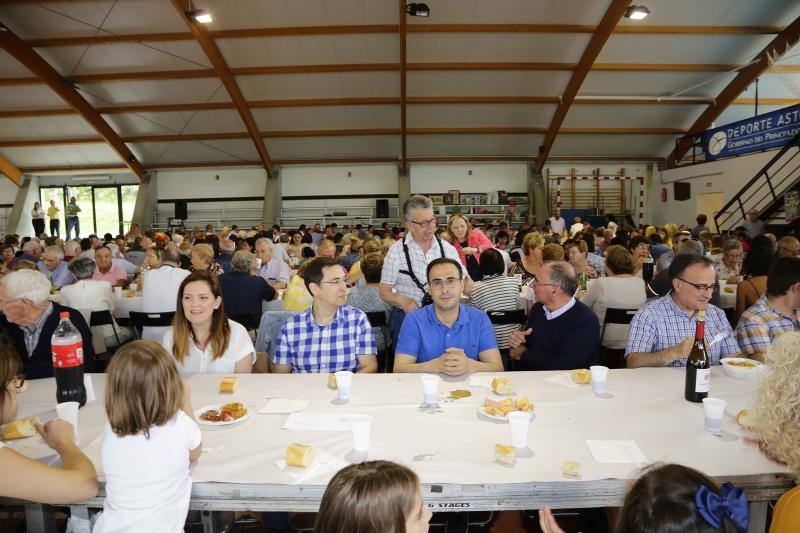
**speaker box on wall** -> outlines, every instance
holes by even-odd
[[[188,218],[188,209],[186,200],[178,200],[173,204],[175,204],[174,209],[176,219],[185,220]]]
[[[680,201],[684,201],[690,199],[691,195],[691,184],[688,182],[674,182],[674,196],[675,200]]]
[[[389,210],[388,199],[376,199],[376,218],[389,218]]]

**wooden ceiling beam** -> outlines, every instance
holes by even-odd
[[[385,34],[398,33],[399,29],[398,25],[335,25],[329,26],[247,28],[210,31],[212,39],[257,38],[272,37],[334,35]],[[407,33],[479,33],[590,34],[595,32],[597,28],[591,25],[557,24],[415,24],[407,26]],[[190,32],[163,32],[153,33],[114,34],[110,33],[72,37],[55,37],[27,39],[26,43],[33,47],[61,47],[87,45],[129,43],[186,41],[194,39]],[[783,28],[771,26],[649,26],[627,25],[617,27],[613,32],[619,34],[652,35],[761,35],[778,34]]]
[[[297,138],[322,137],[378,136],[401,135],[401,128],[363,128],[356,129],[285,130],[277,131],[261,131],[256,134],[261,138]],[[550,130],[546,127],[488,127],[433,127],[407,128],[407,135],[497,135],[544,134]],[[184,142],[226,140],[241,140],[251,138],[249,132],[210,132],[190,134],[154,134],[126,136],[121,138],[122,143]],[[685,129],[675,128],[593,127],[563,127],[560,133],[574,135],[681,135],[686,133]],[[63,138],[52,138],[13,140],[0,140],[0,148],[9,148],[89,144],[96,144],[106,142],[100,137],[67,137]]]
[[[347,164],[398,164],[398,158],[392,157],[366,157],[364,158],[319,158],[297,159],[274,159],[272,164],[281,166],[294,165],[324,165]],[[443,156],[411,157],[407,159],[411,163],[468,162],[527,162],[536,160],[534,155],[523,156]],[[144,166],[148,170],[198,168],[255,167],[261,167],[260,161],[245,161],[180,162],[176,163],[158,163]],[[115,172],[128,169],[122,165],[90,165],[80,166],[27,167],[20,170],[24,173],[31,174],[60,173],[77,173],[95,171],[104,171]],[[621,156],[549,156],[549,161],[568,162],[572,161],[601,162],[661,162],[664,158],[660,156]]]
[[[407,71],[574,71],[578,65],[574,63],[546,62],[432,62],[428,63],[407,63],[406,67]],[[293,74],[371,72],[392,72],[401,70],[399,63],[369,63],[359,64],[301,65],[244,67],[230,68],[232,76],[255,76]],[[127,81],[153,81],[197,79],[218,77],[214,69],[186,69],[182,70],[115,72],[75,75],[69,80],[76,84],[90,84]],[[722,72],[731,71],[745,66],[732,64],[713,64],[621,63],[596,63],[589,69],[593,71],[624,72]],[[0,79],[0,86],[16,86],[40,84],[41,80],[35,77],[9,77]],[[780,65],[768,69],[765,74],[786,73],[800,73],[800,65]]]
[[[19,186],[21,181],[21,176],[24,173],[0,153],[0,173],[4,174],[7,178],[17,185]]]
[[[781,106],[791,106],[800,103],[800,97],[796,98],[758,98],[758,105]],[[757,99],[753,98],[736,98],[730,105],[755,105]]]
[[[579,61],[578,65],[573,72],[555,112],[543,142],[540,146],[537,161],[538,169],[542,169],[564,120],[584,80],[588,74],[604,45],[623,16],[631,0],[612,0],[590,40]]]
[[[180,17],[184,22],[205,54],[228,93],[247,130],[256,149],[263,166],[267,173],[268,178],[272,176],[272,164],[265,143],[259,134],[258,127],[230,68],[206,25],[195,21],[189,18],[187,11],[191,9],[191,1],[172,0],[172,4]]]
[[[559,98],[554,96],[406,96],[406,105],[511,105],[515,104],[550,105],[558,104]],[[351,106],[400,105],[400,97],[352,97],[347,98],[291,99],[257,100],[247,100],[248,108],[255,109],[331,106]],[[154,113],[229,110],[235,109],[234,102],[200,102],[194,103],[159,104],[140,104],[100,107],[95,108],[98,113],[105,115],[136,113]],[[655,96],[646,98],[627,98],[577,97],[572,105],[704,105],[713,103],[713,98],[664,99]],[[44,108],[42,109],[21,109],[0,111],[0,119],[76,115],[77,111],[71,108]],[[800,103],[800,99],[788,98],[759,98],[760,105],[792,105]],[[738,105],[754,105],[754,98],[739,98],[732,103]]]
[[[800,41],[800,17],[798,17],[769,43],[754,59],[749,65],[741,69],[737,75],[719,94],[714,101],[696,120],[687,133],[691,135],[700,133],[708,129],[730,104],[744,92],[750,84],[769,68],[770,64],[777,61],[795,45]],[[666,162],[668,168],[673,168],[680,162],[692,146],[692,138],[688,136],[680,140],[677,145],[667,157]]]
[[[79,94],[75,88],[31,47],[26,44],[8,28],[0,32],[0,47],[36,76],[63,100],[78,112],[101,137],[103,142],[108,144],[137,177],[140,181],[144,179],[145,169],[119,136],[94,108]]]

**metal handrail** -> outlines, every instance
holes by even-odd
[[[714,217],[714,221],[719,233],[737,226],[730,221],[738,222],[747,220],[747,210],[756,209],[759,213],[759,217],[763,219],[767,212],[780,198],[782,193],[789,189],[794,183],[800,180],[800,133],[798,133],[757,173],[726,203]],[[789,157],[784,159],[785,155],[794,148],[799,148]],[[720,216],[726,212],[726,216]]]

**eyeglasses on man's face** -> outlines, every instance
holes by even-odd
[[[440,290],[445,287],[450,288],[455,288],[461,281],[461,279],[454,277],[447,277],[449,278],[441,279],[437,278],[430,281],[430,286],[435,289]]]
[[[712,292],[717,289],[719,286],[717,283],[709,285],[705,284],[696,284],[688,281],[682,278],[676,278],[681,281],[688,284],[695,288],[698,294],[703,294],[710,290]]]
[[[318,283],[322,284],[328,284],[334,286],[346,285],[346,280],[343,276],[342,278],[335,278],[331,280],[323,280]]]
[[[430,219],[420,221],[410,220],[409,221],[409,222],[418,226],[419,227],[431,227],[436,225],[436,219],[435,217]]]

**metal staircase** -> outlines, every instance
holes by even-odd
[[[783,208],[784,194],[790,191],[800,183],[800,131],[713,217],[719,233],[724,233],[732,230],[742,225],[747,218],[747,213],[752,209],[758,211],[760,219],[768,223],[773,220],[780,224],[785,223],[776,217]]]

